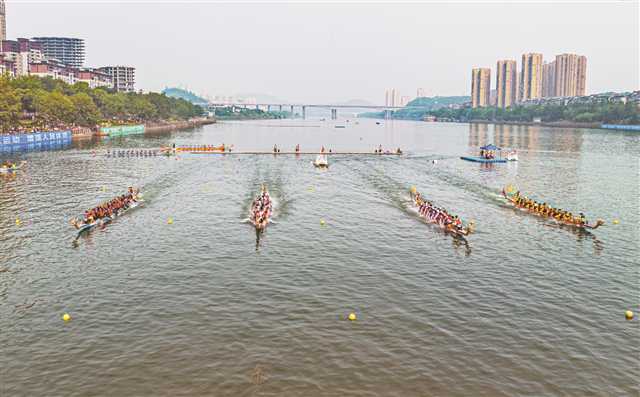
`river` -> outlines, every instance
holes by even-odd
[[[638,298],[640,134],[599,130],[398,121],[342,120],[340,130],[330,121],[273,120],[218,123],[194,130],[81,144],[64,150],[13,155],[28,164],[15,177],[0,175],[0,309],[1,321],[0,394],[4,396],[300,396],[367,396],[638,395],[639,319],[625,320],[625,310],[640,311]],[[402,147],[405,156],[333,156],[326,172],[312,167],[313,156],[185,155],[174,157],[106,158],[106,149],[153,148],[173,144],[235,144],[235,150],[270,150],[276,143],[285,151],[300,143],[302,150],[317,150],[321,145],[339,151]],[[605,220],[607,224],[591,233],[576,233],[512,209],[498,197],[506,183],[556,206]],[[94,205],[124,191],[129,185],[142,187],[146,205],[77,240],[68,220]],[[408,193],[412,185],[439,205],[476,224],[476,231],[464,243],[421,221],[411,209]],[[274,223],[259,237],[246,221],[251,199],[266,182],[275,200]],[[488,142],[519,150],[520,162],[487,166],[462,161],[457,158]],[[62,313],[70,313],[72,320],[64,323]],[[345,320],[352,311],[358,320]]]

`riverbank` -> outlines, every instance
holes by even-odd
[[[145,124],[145,133],[153,133],[164,132],[182,129],[193,128],[216,123],[218,119],[214,118],[195,118],[193,119],[180,121],[168,122],[149,123]]]
[[[548,122],[529,122],[507,121],[474,120],[469,121],[469,123],[474,124],[489,124],[502,125],[525,126],[539,126],[559,128],[578,128],[601,129],[624,131],[636,131],[640,130],[640,125],[623,125],[613,124],[591,123],[586,123],[566,121]]]
[[[258,109],[231,107],[226,107],[224,108],[219,108],[215,109],[214,115],[217,120],[232,120],[236,121],[241,120],[259,120],[278,119],[291,118],[292,116],[291,112],[279,111],[265,111]]]
[[[489,124],[502,125],[525,126],[542,126],[546,127],[569,128],[601,128],[601,123],[586,123],[566,121],[548,122],[535,122],[513,121],[502,121],[480,120],[471,120],[467,123],[474,124]]]

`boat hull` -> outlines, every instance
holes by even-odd
[[[467,156],[463,156],[459,158],[466,161],[482,163],[506,163],[507,161],[508,160],[500,158],[494,159],[486,159],[481,157]]]
[[[90,224],[86,224],[81,226],[77,228],[78,235],[86,233],[98,226],[102,226],[112,222],[115,219],[122,216],[128,212],[143,205],[145,200],[140,199],[133,203],[126,209],[122,210],[110,217],[105,217],[98,220]]]
[[[516,204],[511,197],[503,195],[508,204],[516,210],[524,212],[555,224],[559,226],[581,231],[590,231],[594,230],[601,225],[605,223],[603,222],[596,225],[598,226],[586,225],[578,225],[571,223],[560,221],[552,217],[544,216],[537,213],[531,211]]]
[[[440,229],[444,232],[453,235],[454,237],[466,239],[466,236],[470,233],[468,227],[465,232],[455,229],[451,226],[445,225],[434,220],[425,215],[420,214],[420,207],[416,200],[416,195],[412,193],[411,197],[413,205],[421,219],[422,219],[428,224],[434,225]]]

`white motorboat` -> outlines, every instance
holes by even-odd
[[[322,154],[321,154],[317,156],[317,157],[313,164],[314,164],[315,167],[322,168],[327,168],[328,166],[328,160],[326,155]]]

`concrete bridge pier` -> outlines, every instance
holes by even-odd
[[[267,105],[267,111],[270,112],[271,110],[271,105]]]
[[[332,120],[336,120],[337,118],[337,109],[331,109],[331,118]]]
[[[384,119],[387,120],[391,119],[391,117],[392,111],[388,109],[385,109],[384,112]]]
[[[302,106],[302,119],[305,120],[306,118],[306,106]]]
[[[293,117],[295,113],[294,112],[294,106],[292,105],[291,104],[290,109],[291,117]]]
[[[283,106],[281,105],[279,105],[279,112],[282,112]]]
[[[256,103],[255,108],[256,110],[260,110],[258,103],[257,105]]]

